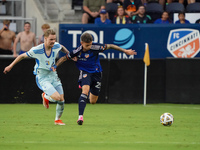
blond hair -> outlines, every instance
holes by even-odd
[[[50,35],[56,35],[56,32],[52,29],[47,29],[44,34],[44,37],[48,37]]]

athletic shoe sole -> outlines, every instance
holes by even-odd
[[[79,120],[77,121],[78,125],[82,125],[83,124],[83,120]]]

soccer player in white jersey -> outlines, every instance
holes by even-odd
[[[62,85],[60,79],[59,79],[56,71],[52,71],[52,69],[51,69],[55,64],[55,60],[58,53],[61,50],[66,53],[70,52],[63,46],[56,42],[56,32],[51,29],[49,29],[45,32],[44,37],[45,41],[44,43],[37,46],[33,47],[27,52],[18,56],[11,64],[4,69],[5,74],[11,70],[17,63],[24,59],[28,57],[34,58],[36,59],[36,63],[34,69],[34,75],[36,75],[36,82],[38,86],[44,93],[42,93],[43,103],[44,107],[48,109],[49,107],[49,101],[57,103],[56,110],[55,124],[60,125],[65,125],[60,118],[63,112],[64,108],[64,95]]]

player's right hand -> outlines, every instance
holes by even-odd
[[[50,72],[51,71],[55,72],[57,67],[58,66],[54,65],[50,68]]]
[[[13,69],[9,66],[8,66],[4,69],[3,73],[6,74],[9,72],[11,71],[9,70]]]

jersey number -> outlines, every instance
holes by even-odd
[[[101,82],[97,82],[97,85],[95,87],[99,89],[100,89],[101,85]]]

